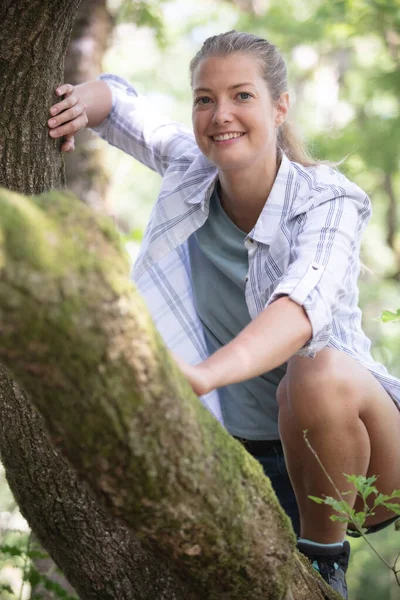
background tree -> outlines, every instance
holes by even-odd
[[[76,85],[95,78],[101,73],[103,56],[109,44],[114,24],[114,20],[107,6],[106,0],[82,0],[73,26],[71,38],[65,60],[64,81]],[[76,137],[75,150],[65,156],[67,187],[80,198],[94,208],[107,213],[106,203],[108,182],[108,176],[104,166],[104,158],[102,154],[102,148],[98,143],[98,137],[88,130],[84,130]]]

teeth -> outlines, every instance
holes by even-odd
[[[216,141],[223,141],[239,137],[245,134],[241,133],[228,133],[230,134],[225,134],[221,135],[213,136],[213,140]]]

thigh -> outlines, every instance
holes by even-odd
[[[295,356],[290,359],[288,367],[289,386],[301,386],[310,400],[310,405],[322,395],[327,396],[329,400],[338,404],[337,409],[348,411],[348,415],[356,415],[361,419],[367,430],[370,442],[370,459],[367,476],[378,475],[376,486],[381,493],[388,494],[400,487],[400,411],[398,406],[372,374],[354,358],[341,351],[326,347],[318,353],[314,359],[299,356]],[[376,515],[368,519],[367,524],[372,525],[394,516],[393,513],[381,508],[376,510]],[[363,502],[358,498],[356,502],[356,510],[363,510]]]
[[[371,384],[371,402],[366,405],[361,417],[368,431],[371,447],[370,461],[367,474],[368,478],[374,475],[378,477],[375,485],[380,493],[390,494],[395,490],[400,490],[400,411],[393,400],[374,378]],[[366,522],[366,526],[372,526],[393,517],[394,512],[381,507],[375,510],[375,515],[368,518]],[[355,506],[356,510],[364,510],[364,505],[361,498],[357,498]],[[370,507],[374,499],[373,496],[368,503]],[[392,502],[400,503],[400,497]]]

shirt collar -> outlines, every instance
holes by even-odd
[[[260,243],[270,244],[273,237],[279,227],[285,207],[287,204],[286,192],[287,184],[290,174],[293,170],[290,161],[285,154],[282,154],[282,159],[273,185],[267,200],[254,227],[248,236]],[[185,190],[185,203],[190,205],[199,204],[202,211],[208,214],[210,199],[218,178],[218,170],[203,154],[199,153],[193,161],[188,169],[180,186],[180,189]],[[190,191],[190,186],[194,189],[187,195],[188,188]],[[199,174],[203,174],[202,178],[199,182]]]
[[[200,204],[201,210],[208,214],[210,199],[218,178],[218,171],[214,164],[209,161],[203,154],[199,153],[194,159],[187,170],[179,188],[185,191],[185,203],[191,205]]]
[[[282,154],[282,160],[273,185],[269,195],[256,223],[253,229],[249,234],[251,238],[258,242],[269,245],[278,229],[284,214],[289,208],[291,203],[287,193],[287,186],[289,178],[294,175],[293,168],[290,161],[285,154]]]

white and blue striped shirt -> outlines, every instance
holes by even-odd
[[[245,293],[249,314],[254,319],[266,306],[285,294],[305,309],[312,326],[312,338],[297,354],[312,357],[325,346],[338,349],[354,357],[370,371],[400,405],[400,381],[389,374],[384,366],[374,361],[370,353],[370,341],[362,331],[357,282],[360,270],[359,252],[362,235],[371,215],[370,199],[362,190],[336,170],[324,165],[305,167],[283,156],[277,176],[267,201],[254,227],[245,239],[249,262]],[[192,132],[179,124],[161,119],[150,110],[145,98],[138,95],[129,83],[119,77],[109,74],[100,76],[110,87],[113,96],[112,111],[96,131],[111,144],[130,154],[163,177],[158,199],[153,209],[133,272],[133,278],[149,309],[157,327],[167,346],[192,365],[207,358],[207,350],[201,325],[194,308],[187,240],[192,233],[204,224],[208,216],[210,198],[218,176],[217,169],[198,149]],[[222,421],[217,392],[215,391],[202,398],[207,407]]]

